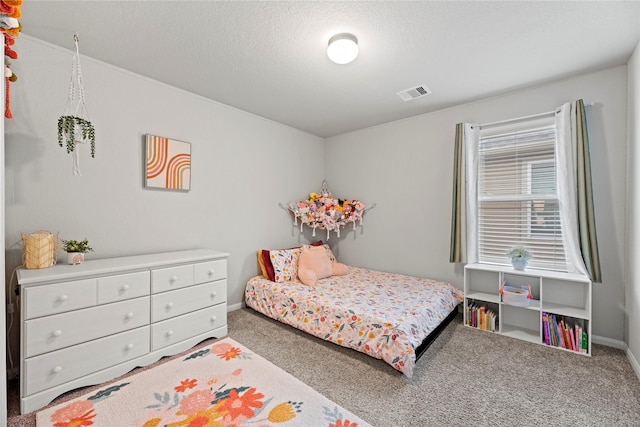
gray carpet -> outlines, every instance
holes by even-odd
[[[378,427],[448,426],[640,426],[640,382],[631,367],[623,351],[594,344],[591,358],[463,327],[460,318],[451,323],[418,362],[413,379],[409,380],[385,363],[360,353],[325,342],[267,318],[249,309],[243,309],[229,313],[229,336],[290,373],[340,405],[355,413],[368,422]],[[35,426],[35,415],[17,416],[17,390],[11,388],[9,399],[9,427]],[[58,399],[55,403],[86,393],[86,389]]]

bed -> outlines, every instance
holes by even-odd
[[[375,358],[382,359],[409,378],[413,375],[416,360],[441,331],[457,314],[457,307],[463,300],[462,292],[450,284],[428,279],[349,266],[347,274],[322,278],[313,286],[304,285],[293,272],[286,281],[274,281],[262,276],[253,277],[248,281],[245,291],[245,300],[247,306],[265,315],[327,341],[362,352]],[[289,264],[295,264],[295,259],[291,259]]]

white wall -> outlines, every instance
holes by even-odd
[[[359,198],[369,204],[376,202],[378,207],[365,213],[363,229],[356,232],[344,233],[335,250],[345,263],[422,276],[449,281],[462,288],[463,277],[461,268],[448,263],[452,182],[453,148],[456,122],[485,123],[550,111],[563,103],[581,98],[595,105],[589,109],[596,216],[603,280],[603,284],[594,284],[592,333],[621,346],[623,338],[624,302],[625,180],[626,130],[626,66],[620,66],[599,72],[575,77],[547,85],[354,132],[327,139],[326,152],[326,175],[335,196]]]
[[[626,316],[625,322],[626,330],[625,342],[628,346],[628,354],[638,376],[640,376],[640,262],[638,254],[640,250],[640,131],[640,45],[638,45],[628,63],[628,127],[627,180],[627,217],[626,276],[626,290],[625,294]]]
[[[68,92],[72,52],[24,35],[20,38],[20,59],[13,64],[19,80],[11,86],[13,119],[6,121],[6,230],[7,266],[10,271],[21,262],[20,235],[43,229],[60,233],[61,238],[88,238],[94,249],[87,258],[101,258],[204,247],[229,252],[228,286],[230,304],[241,304],[246,281],[257,273],[256,250],[265,247],[288,247],[299,241],[298,232],[293,229],[290,215],[277,204],[297,199],[313,188],[319,188],[324,177],[324,140],[306,133],[142,77],[86,57],[81,58],[87,103],[97,134],[96,159],[90,159],[88,147],[82,147],[81,176],[71,175],[71,157],[57,143],[57,118],[63,114]],[[192,143],[192,190],[188,192],[150,190],[143,187],[143,139],[146,132]]]

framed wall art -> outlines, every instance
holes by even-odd
[[[175,140],[165,137],[147,134],[145,142],[146,163],[145,172],[145,187],[163,189],[185,191],[189,191],[191,184],[191,144],[189,143]]]

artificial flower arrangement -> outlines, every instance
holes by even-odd
[[[507,253],[509,259],[513,260],[514,258],[517,259],[523,259],[528,261],[532,256],[531,252],[522,246],[512,246]]]
[[[352,222],[355,230],[357,220],[362,224],[362,216],[365,210],[365,205],[361,202],[357,200],[336,199],[328,192],[323,191],[319,194],[314,192],[309,193],[309,199],[290,203],[289,208],[295,214],[294,223],[297,225],[298,218],[300,221],[300,231],[302,231],[303,225],[307,225],[313,229],[313,235],[314,237],[316,228],[327,229],[327,239],[329,239],[331,231],[335,231],[338,237],[340,237],[340,228]]]
[[[531,252],[522,246],[512,246],[507,253],[508,256],[514,269],[519,270],[524,270],[532,256]]]

